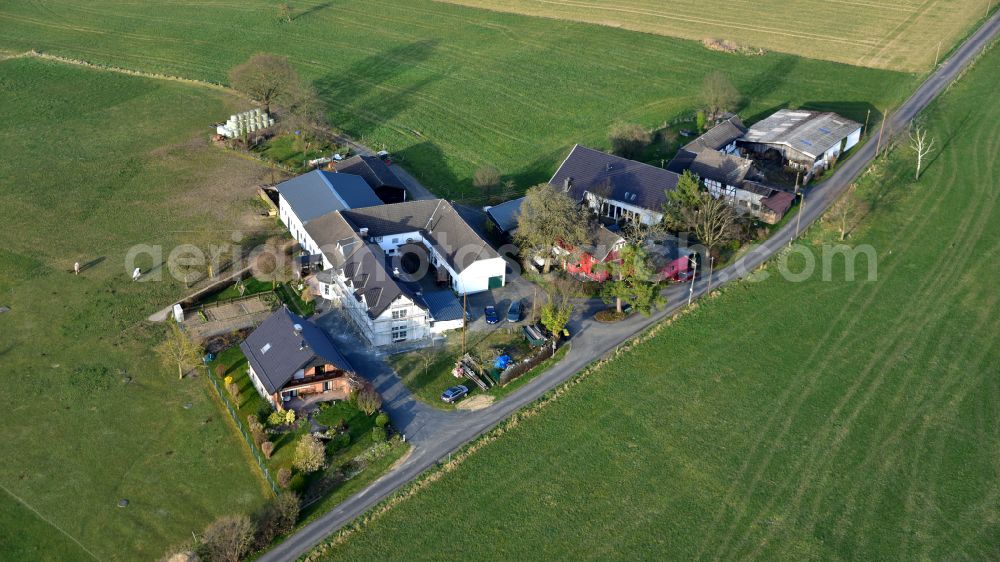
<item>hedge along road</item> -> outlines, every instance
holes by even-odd
[[[710,286],[717,287],[744,278],[795,240],[797,227],[803,231],[816,221],[831,203],[851,184],[876,156],[876,142],[869,140],[838,168],[829,179],[807,191],[799,226],[796,220],[790,221],[765,242],[748,252],[733,264],[701,278],[692,285],[673,285],[664,292],[669,304],[649,317],[637,317],[615,324],[600,324],[588,319],[596,309],[596,303],[576,315],[570,325],[575,337],[572,349],[561,362],[490,408],[473,412],[441,412],[416,401],[400,388],[385,388],[387,402],[406,410],[396,410],[394,418],[403,416],[401,428],[413,434],[414,451],[408,459],[377,481],[312,522],[260,557],[261,561],[284,561],[298,558],[336,531],[449,455],[506,419],[515,412],[564,382],[629,339],[679,311],[686,305],[690,290],[693,298],[704,296]],[[972,35],[887,119],[882,144],[909,125],[916,115],[941,93],[966,69],[1000,32],[1000,12],[997,12]]]

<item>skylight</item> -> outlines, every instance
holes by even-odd
[[[271,345],[270,343],[266,343],[261,349],[261,353],[264,354],[271,349]]]

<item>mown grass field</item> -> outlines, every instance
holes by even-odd
[[[30,59],[0,61],[4,116],[0,123],[0,186],[0,217],[0,305],[12,309],[0,315],[0,382],[6,410],[0,424],[5,450],[0,470],[0,560],[156,559],[168,545],[186,540],[217,515],[253,510],[265,500],[265,490],[227,416],[202,376],[178,381],[176,370],[163,366],[152,350],[162,337],[158,328],[143,324],[145,317],[185,294],[184,284],[164,275],[164,282],[132,283],[124,258],[132,244],[163,244],[165,257],[177,242],[228,241],[234,228],[255,228],[245,220],[261,170],[206,144],[206,124],[233,111],[234,101],[226,95],[165,81],[150,80]],[[85,268],[79,278],[71,273],[77,260]],[[138,263],[149,272],[154,263],[145,258]],[[126,508],[116,507],[122,497],[130,502]]]
[[[971,0],[897,0],[890,2],[832,2],[821,0],[767,0],[737,3],[718,0],[687,2],[652,0],[620,0],[600,1],[570,0],[444,0],[450,3],[563,20],[579,21],[694,40],[723,39],[749,46],[807,57],[869,67],[916,72],[929,70],[934,63],[939,42],[943,53],[964,36],[973,24],[985,16],[988,2]]]
[[[451,471],[325,553],[328,560],[393,559],[421,560],[676,559],[855,559],[995,559],[1000,538],[1000,316],[996,278],[1000,232],[997,204],[1000,166],[1000,106],[988,103],[1000,78],[1000,50],[995,49],[928,111],[929,127],[940,147],[919,183],[912,182],[912,158],[901,149],[884,168],[884,181],[869,177],[862,193],[873,202],[871,215],[849,242],[874,246],[879,258],[876,280],[845,281],[843,259],[833,261],[832,281],[787,282],[770,266],[768,280],[734,286],[609,363]],[[814,248],[836,236],[817,227],[805,239]],[[790,258],[791,271],[801,272],[803,257]]]
[[[807,106],[835,110],[864,123],[869,109],[876,124],[879,112],[910,93],[917,79],[910,74],[856,67],[774,53],[759,58],[707,51],[700,43],[606,27],[491,12],[425,0],[319,1],[292,2],[294,21],[280,20],[276,3],[270,1],[174,3],[128,3],[106,0],[87,2],[14,0],[0,5],[0,50],[21,51],[33,49],[94,62],[224,83],[228,70],[257,51],[285,54],[322,95],[334,126],[378,149],[385,148],[438,195],[454,198],[472,193],[472,172],[481,165],[494,165],[521,189],[548,178],[575,142],[607,147],[606,133],[614,121],[637,122],[651,128],[695,111],[704,75],[717,70],[728,74],[745,98],[740,113],[751,120],[782,106]]]

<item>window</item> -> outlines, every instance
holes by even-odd
[[[330,296],[330,286],[327,284],[323,284],[323,294],[326,296]]]
[[[391,336],[393,342],[397,342],[406,340],[407,336],[407,330],[406,326],[394,326],[391,330]]]
[[[405,309],[400,309],[396,310],[392,310],[392,318],[394,319],[398,319],[405,318],[407,315],[407,310]]]
[[[399,243],[399,239],[398,237],[396,238],[392,238],[392,242],[393,244],[397,244]]]

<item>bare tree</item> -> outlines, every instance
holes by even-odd
[[[651,141],[651,136],[649,132],[640,125],[636,124],[618,122],[612,125],[609,130],[608,136],[614,153],[625,158],[633,159],[641,155],[642,151]]]
[[[249,550],[254,539],[255,528],[250,518],[244,515],[221,517],[208,526],[205,531],[202,540],[211,560],[223,562],[238,562]]]
[[[287,23],[291,23],[293,19],[292,14],[292,9],[289,3],[281,3],[277,5],[279,18]]]
[[[915,178],[918,181],[921,174],[924,158],[931,152],[935,144],[935,138],[928,138],[928,134],[927,130],[917,125],[908,133],[911,141],[911,148],[915,153],[917,158]]]
[[[685,208],[684,213],[687,222],[691,227],[699,241],[711,251],[722,244],[736,239],[739,233],[738,219],[733,209],[722,199],[716,199],[704,192],[702,199],[702,203],[695,208]]]
[[[857,188],[857,184],[851,184],[847,190],[829,209],[824,219],[835,224],[839,232],[839,239],[843,241],[853,225],[859,221],[868,208],[865,202],[858,197],[856,192]]]
[[[702,85],[701,98],[712,120],[718,117],[721,113],[735,109],[740,100],[740,94],[726,75],[717,71],[706,75]]]
[[[487,165],[479,168],[474,172],[473,185],[483,191],[485,204],[489,205],[491,191],[500,185],[501,181],[500,173],[495,167]]]
[[[196,366],[201,358],[201,350],[181,328],[174,320],[168,320],[168,333],[166,338],[155,350],[166,365],[177,367],[179,379],[183,379],[184,373]]]
[[[358,408],[370,416],[381,407],[382,401],[381,397],[372,385],[367,384],[357,393],[356,402]]]
[[[596,209],[595,213],[599,216],[601,216],[604,210],[604,205],[610,201],[613,195],[613,186],[609,178],[604,180],[604,181],[592,187],[589,191],[594,203]]]
[[[296,447],[293,463],[295,467],[304,473],[310,473],[319,470],[325,466],[325,448],[318,438],[311,434],[306,434],[300,440]]]
[[[230,82],[233,88],[243,92],[253,99],[263,104],[266,111],[270,112],[271,103],[282,101],[288,96],[299,92],[301,85],[298,74],[285,57],[267,53],[259,53],[252,56],[245,62],[233,68],[229,74]]]

